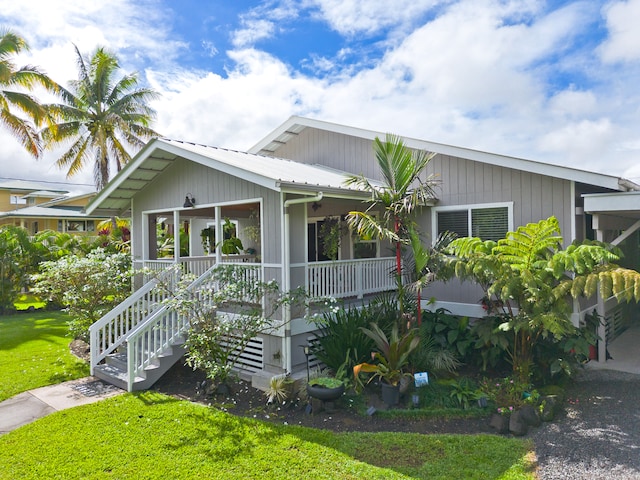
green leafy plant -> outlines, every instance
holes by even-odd
[[[545,220],[521,226],[498,241],[483,241],[478,238],[460,238],[452,241],[449,252],[453,254],[448,271],[443,270],[440,276],[454,275],[459,278],[473,280],[483,287],[487,299],[500,310],[504,321],[498,328],[510,333],[512,339],[507,351],[515,373],[528,381],[535,348],[540,339],[552,336],[558,340],[575,333],[576,328],[572,324],[569,317],[571,306],[566,297],[592,296],[599,284],[601,296],[606,299],[613,294],[620,301],[640,300],[640,274],[635,271],[621,268],[614,264],[620,257],[620,251],[612,246],[597,242],[576,243],[563,250],[558,220],[553,216]]]
[[[311,378],[308,383],[310,385],[314,385],[321,386],[325,388],[338,388],[344,384],[342,380],[332,377],[320,376],[322,377]]]
[[[88,341],[88,330],[90,326],[120,302],[127,298],[131,291],[131,256],[126,253],[110,254],[101,249],[97,249],[85,256],[69,255],[58,260],[43,262],[40,266],[40,273],[33,276],[34,286],[33,291],[42,298],[65,306],[70,315],[69,330],[73,337]]]
[[[274,316],[284,304],[303,304],[306,300],[306,295],[300,288],[289,292],[281,292],[276,281],[262,282],[252,279],[243,266],[222,264],[216,267],[208,287],[193,292],[189,287],[194,279],[188,275],[183,276],[177,286],[161,280],[161,285],[171,293],[165,303],[173,310],[190,318],[190,328],[185,345],[187,349],[186,363],[194,368],[202,369],[209,379],[218,384],[225,383],[232,373],[233,368],[251,340],[258,335],[284,323]],[[264,310],[263,303],[268,306]]]
[[[376,364],[362,363],[354,367],[354,377],[357,381],[360,372],[373,373],[374,375],[370,378],[380,378],[383,382],[394,386],[398,385],[401,379],[406,376],[412,376],[406,370],[409,363],[409,355],[418,345],[420,340],[415,329],[408,330],[403,336],[399,336],[397,324],[393,326],[389,337],[383,332],[377,324],[372,323],[370,329],[361,327],[362,331],[373,340],[378,351],[372,353],[372,359],[378,362]]]
[[[534,397],[530,396],[533,391],[531,383],[522,380],[518,375],[495,379],[491,378],[486,378],[481,381],[479,387],[479,391],[486,395],[489,400],[493,403],[499,414],[508,415],[529,401],[532,402],[538,399],[538,395],[536,391]],[[531,397],[531,401],[526,399]]]
[[[469,409],[471,405],[471,402],[477,400],[479,396],[478,389],[472,380],[466,377],[463,377],[459,379],[452,379],[441,381],[443,383],[451,388],[450,397],[454,399],[461,408],[465,409]]]
[[[377,297],[370,305],[345,309],[338,306],[331,306],[320,315],[313,316],[312,320],[319,329],[316,340],[311,344],[311,353],[339,378],[344,379],[351,379],[354,366],[367,361],[375,345],[372,339],[362,331],[360,327],[367,327],[373,322],[382,326],[383,330],[390,328],[398,314],[397,304],[391,296]],[[338,373],[344,371],[344,376]]]
[[[225,222],[223,225],[223,229],[225,238],[222,243],[221,250],[222,254],[239,254],[244,249],[243,245],[241,241],[236,235],[236,229],[235,227],[228,218],[225,218]]]

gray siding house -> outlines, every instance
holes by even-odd
[[[108,184],[86,208],[89,213],[132,216],[132,254],[135,265],[160,270],[173,263],[181,263],[198,275],[214,264],[233,263],[251,272],[252,278],[277,281],[284,292],[301,285],[313,296],[360,300],[395,287],[389,273],[395,263],[390,245],[343,231],[338,252],[330,259],[323,247],[322,226],[332,219],[340,219],[350,211],[362,209],[367,193],[344,185],[345,174],[362,174],[375,182],[381,181],[371,144],[375,137],[384,137],[383,133],[293,116],[245,153],[166,139],[153,140]],[[555,215],[560,223],[565,243],[592,237],[613,242],[624,229],[626,236],[618,242],[629,251],[630,262],[637,260],[637,223],[633,215],[621,216],[613,207],[621,194],[640,198],[640,187],[622,178],[424,141],[405,137],[407,147],[436,153],[427,173],[437,175],[440,181],[435,204],[423,207],[417,218],[426,240],[445,230],[486,238],[499,238],[518,226]],[[131,310],[148,301],[143,298],[152,287],[142,287],[135,294],[143,300],[133,300],[92,327],[92,367],[97,375],[102,369],[124,378],[126,388],[146,388],[156,377],[145,372],[151,366],[158,371],[159,358],[170,355],[158,353],[132,362],[149,350],[146,346],[132,347],[136,331],[145,345],[151,343],[174,348],[179,356],[178,331],[159,340],[144,332],[144,324],[157,320],[129,321]],[[285,310],[281,313],[286,326],[269,335],[261,335],[249,348],[241,366],[259,383],[277,373],[303,371],[306,359],[300,345],[306,344],[315,327],[295,312]],[[435,298],[428,308],[444,307],[456,314],[478,317],[484,314],[479,301],[482,294],[475,284],[433,284],[424,293],[423,298]],[[609,319],[610,337],[626,316],[605,298],[576,303],[574,321],[578,325],[585,313],[597,308]],[[235,255],[224,255],[219,245],[227,224],[232,223],[234,232],[242,242],[245,251]],[[189,240],[187,249],[175,234],[172,257],[162,257],[157,236],[164,228],[173,233],[182,230]],[[114,373],[114,363],[108,360],[127,344],[129,369]],[[215,232],[209,247],[202,241],[204,231]],[[593,199],[601,199],[591,215],[589,208]],[[606,334],[599,354],[604,362]]]

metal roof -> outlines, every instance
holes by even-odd
[[[68,193],[69,189],[62,189],[52,188],[52,183],[54,187],[56,183],[50,182],[46,183],[42,183],[34,181],[15,179],[11,180],[0,181],[0,189],[4,190],[19,191],[27,192],[44,190],[61,194]]]
[[[290,160],[202,145],[163,138],[153,140],[130,161],[125,167],[86,207],[87,212],[92,213],[99,210],[102,214],[121,214],[127,210],[134,195],[159,175],[178,158],[183,158],[279,192],[301,192],[322,190],[325,195],[351,195],[361,198],[365,192],[355,187],[344,187],[345,176],[349,173],[317,165],[304,164]],[[379,183],[372,180],[373,185]]]
[[[640,191],[640,186],[624,178],[541,162],[449,145],[411,138],[403,137],[406,146],[414,149],[452,156],[497,166],[519,170],[606,188],[618,191]],[[366,139],[373,141],[376,137],[384,138],[385,133],[297,116],[292,116],[281,125],[248,150],[251,153],[266,155],[277,155],[278,149],[294,138],[307,128],[311,128]]]
[[[90,215],[79,210],[72,210],[61,208],[35,206],[4,212],[0,212],[0,218],[49,218],[72,219],[104,219],[104,216],[96,215]]]

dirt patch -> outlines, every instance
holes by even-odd
[[[230,392],[223,394],[215,394],[208,392],[209,386],[203,373],[178,363],[153,386],[154,390],[183,399],[219,408],[236,415],[258,419],[278,424],[297,425],[327,429],[340,432],[355,431],[387,431],[398,432],[472,434],[485,433],[489,434],[496,433],[489,427],[487,418],[455,418],[451,419],[435,418],[385,418],[378,413],[385,409],[374,387],[364,395],[364,408],[361,400],[357,400],[361,404],[356,406],[352,398],[345,396],[333,405],[325,405],[326,409],[317,408],[310,414],[307,399],[298,398],[283,405],[268,405],[264,392],[251,387],[250,383],[243,381],[237,381],[230,385]],[[362,412],[372,405],[377,411],[371,415]]]
[[[88,343],[82,340],[76,339],[69,344],[70,350],[72,354],[85,361],[88,362],[90,361],[90,347]]]

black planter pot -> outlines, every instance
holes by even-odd
[[[322,401],[334,401],[341,397],[345,390],[344,384],[334,388],[329,388],[318,385],[311,385],[307,384],[307,393],[310,397],[315,398]]]
[[[392,385],[382,382],[381,385],[382,395],[382,399],[385,404],[389,406],[394,406],[398,404],[400,399],[400,389],[399,385]]]

